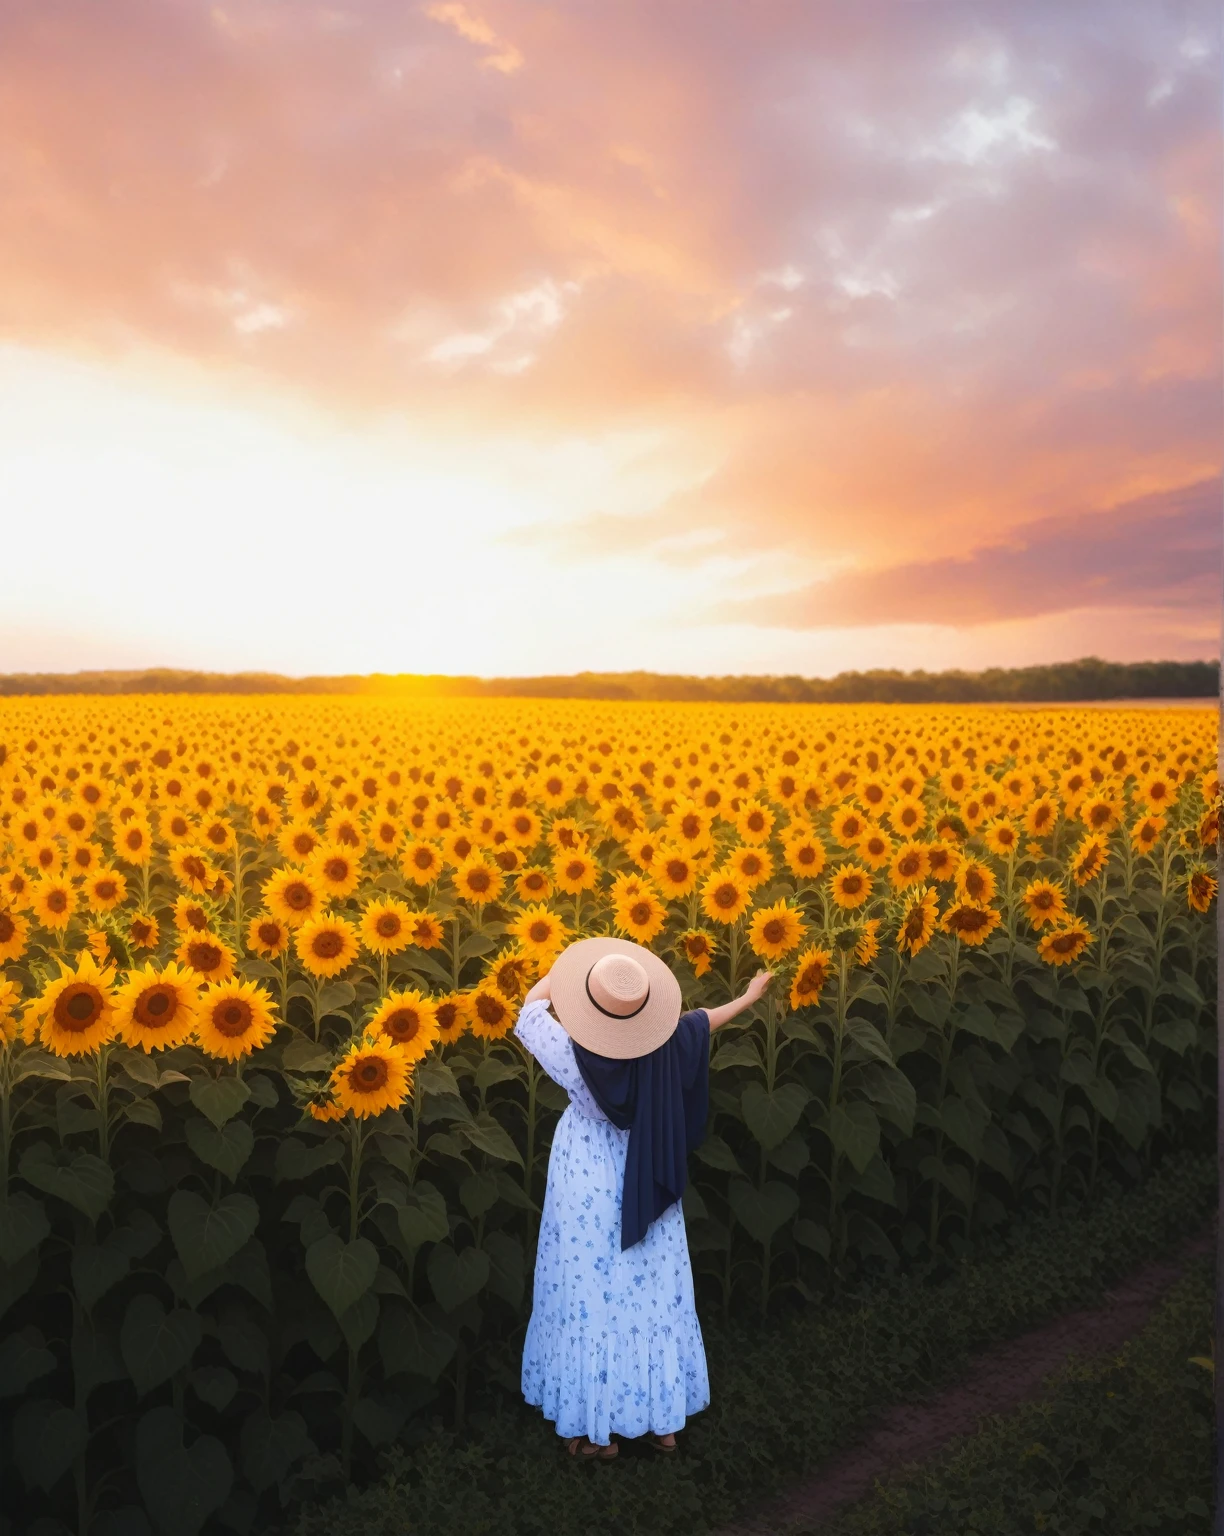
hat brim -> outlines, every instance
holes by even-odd
[[[591,1051],[613,1059],[636,1059],[661,1046],[675,1032],[682,1006],[680,983],[665,962],[645,946],[614,936],[599,936],[575,941],[559,954],[549,973],[550,993],[553,1009],[561,1025],[574,1041]],[[637,960],[648,973],[650,988],[646,1006],[631,1018],[617,1019],[600,1012],[587,995],[586,982],[592,964],[608,953],[625,953]]]

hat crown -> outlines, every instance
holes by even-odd
[[[626,1017],[637,1012],[645,1002],[649,991],[649,978],[643,965],[631,956],[619,953],[601,955],[592,966],[587,977],[587,989],[592,1000],[606,1013],[618,1017]]]

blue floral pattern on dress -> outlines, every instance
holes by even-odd
[[[597,1107],[580,1075],[568,1036],[541,999],[522,1008],[514,1033],[544,1071],[571,1096],[553,1135],[534,1275],[533,1306],[524,1344],[521,1384],[526,1403],[540,1407],[562,1437],[585,1435],[595,1444],[608,1445],[612,1434],[635,1438],[649,1431],[662,1435],[682,1429],[687,1416],[710,1405],[710,1391],[704,1345],[697,1314],[682,1204],[678,1201],[652,1222],[640,1243],[620,1250],[621,1202],[629,1131],[616,1129]]]

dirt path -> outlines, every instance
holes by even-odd
[[[1070,1313],[975,1356],[962,1377],[954,1385],[925,1400],[896,1405],[884,1411],[861,1439],[836,1454],[817,1472],[775,1502],[721,1532],[718,1536],[786,1536],[786,1532],[813,1532],[839,1508],[870,1493],[877,1481],[906,1464],[930,1459],[954,1438],[973,1433],[983,1417],[999,1414],[1040,1395],[1045,1379],[1073,1356],[1086,1357],[1114,1350],[1140,1329],[1191,1258],[1214,1249],[1215,1235],[1207,1233],[1189,1241],[1171,1257],[1144,1265],[1106,1292],[1105,1302],[1098,1308]]]

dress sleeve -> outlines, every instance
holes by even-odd
[[[525,1005],[521,1010],[513,1032],[523,1046],[535,1059],[546,1074],[568,1093],[575,1108],[587,1118],[603,1120],[607,1118],[595,1102],[581,1075],[574,1057],[571,1039],[551,1012],[547,1000],[539,999]]]

